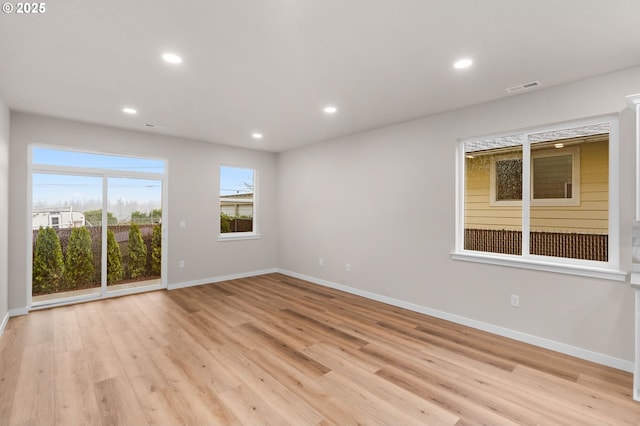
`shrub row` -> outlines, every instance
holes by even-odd
[[[73,228],[68,238],[64,255],[58,232],[54,228],[39,228],[35,244],[33,264],[33,295],[81,288],[100,282],[100,255],[93,256],[95,251],[100,252],[100,241],[95,244],[87,227]],[[112,229],[107,229],[107,283],[112,284],[127,278],[134,279],[151,275],[160,275],[161,251],[161,225],[154,225],[150,245],[144,241],[139,226],[135,223],[130,225],[125,257]]]

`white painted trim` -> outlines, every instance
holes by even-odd
[[[252,203],[253,209],[252,218],[252,232],[230,233],[219,234],[218,241],[244,240],[253,239],[258,239],[262,237],[260,233],[259,223],[260,195],[259,170],[254,167],[247,167],[228,164],[220,163],[218,169],[218,178],[219,190],[222,182],[221,173],[222,167],[239,169],[252,170],[253,174],[253,190]],[[222,196],[218,196],[218,200],[219,214],[221,211],[221,200]],[[236,237],[226,235],[230,234],[236,234]],[[220,222],[218,225],[218,229],[220,229]]]
[[[263,235],[257,234],[253,232],[239,232],[235,233],[228,233],[220,234],[217,240],[222,242],[226,241],[235,241],[248,240],[261,239]]]
[[[279,268],[276,272],[327,287],[339,290],[380,302],[449,321],[459,324],[544,348],[575,357],[629,372],[633,372],[634,366],[633,362],[606,355],[563,343],[484,322],[430,308],[347,286]]]
[[[626,96],[628,107],[634,111],[635,115],[635,132],[636,162],[636,168],[635,173],[636,181],[635,220],[640,222],[640,93]]]
[[[4,317],[1,323],[0,324],[0,337],[1,337],[5,329],[7,324],[10,317],[9,312],[7,312]]]
[[[552,261],[542,261],[549,257],[541,256],[534,256],[542,260],[532,260],[533,256],[526,258],[515,255],[502,255],[494,253],[482,252],[461,251],[451,253],[452,260],[466,261],[518,268],[535,270],[596,278],[615,281],[626,281],[627,273],[623,271],[598,267],[593,267],[583,264],[590,261],[584,261],[580,265],[576,260],[575,264],[563,263]],[[592,263],[605,264],[604,262],[594,262]]]
[[[634,333],[635,337],[634,346],[635,350],[633,378],[633,399],[640,402],[640,331],[640,288],[635,287],[634,295],[635,297],[635,316]]]
[[[69,297],[53,299],[45,302],[36,302],[31,305],[29,312],[33,311],[58,307],[74,304],[82,303],[92,301],[100,300],[102,296],[100,292],[74,297]],[[104,296],[105,299],[108,296]]]
[[[523,137],[523,190],[522,233],[522,255],[509,257],[495,256],[495,253],[475,252],[464,251],[464,178],[459,176],[457,190],[459,197],[457,216],[461,219],[456,223],[460,228],[456,234],[456,250],[452,255],[453,259],[540,270],[622,281],[626,280],[626,272],[620,271],[620,201],[619,186],[620,181],[619,164],[619,123],[617,114],[608,114],[585,119],[535,127],[514,134],[510,133],[476,138],[460,139],[459,144],[462,152],[466,143],[489,138],[496,138],[507,135]],[[587,261],[579,259],[533,255],[529,254],[531,186],[531,144],[529,137],[533,133],[557,131],[571,127],[580,127],[602,123],[609,122],[609,193],[608,216],[608,262]],[[465,155],[459,155],[461,174],[464,175]],[[637,124],[640,129],[640,116]],[[495,174],[492,170],[490,177]],[[636,106],[640,112],[640,105]],[[640,145],[636,151],[640,152]],[[636,201],[640,200],[640,194]]]
[[[109,191],[108,182],[110,178],[146,179],[159,181],[162,185],[162,197],[161,202],[162,216],[161,221],[168,224],[168,190],[169,160],[165,159],[92,151],[87,151],[80,149],[42,144],[30,144],[28,148],[27,205],[27,212],[33,211],[32,198],[33,187],[32,178],[34,173],[57,174],[100,178],[102,182],[102,222],[107,224],[108,208],[108,197]],[[27,242],[26,268],[29,279],[26,290],[27,294],[27,312],[31,309],[41,309],[56,306],[61,306],[101,298],[115,297],[166,288],[168,256],[163,255],[161,261],[161,285],[144,287],[109,292],[107,286],[107,237],[108,227],[103,226],[101,237],[103,243],[101,253],[101,291],[98,295],[93,294],[81,297],[63,298],[54,300],[49,303],[33,303],[32,286],[33,230],[31,220],[27,220]],[[34,148],[50,149],[78,153],[104,155],[114,157],[122,157],[163,162],[164,173],[152,173],[129,170],[118,170],[98,168],[89,168],[61,165],[33,164],[33,152]],[[161,245],[163,253],[168,253],[168,226],[164,225],[162,229],[162,240]]]
[[[278,268],[270,268],[268,269],[260,270],[243,273],[232,274],[221,276],[189,281],[171,284],[168,284],[167,289],[170,290],[208,284],[236,279],[246,278],[256,276],[274,273],[278,272]]]

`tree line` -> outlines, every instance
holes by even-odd
[[[140,224],[152,224],[159,223],[162,217],[162,209],[154,209],[147,213],[137,211],[133,211],[130,215],[130,222]],[[98,209],[94,210],[83,211],[86,223],[92,226],[99,226],[102,222],[102,209]],[[113,213],[108,211],[107,214],[107,221],[108,225],[115,225],[119,223],[118,218]]]
[[[33,294],[43,294],[67,290],[82,288],[95,283],[96,270],[92,248],[93,242],[89,231],[85,226],[72,229],[64,256],[58,233],[52,227],[39,228],[37,236],[33,263],[32,290]],[[128,238],[128,258],[125,266],[121,249],[112,230],[107,229],[107,283],[111,284],[127,278],[134,279],[150,275],[160,275],[161,267],[161,224],[154,225],[151,242],[151,252],[149,256],[138,224],[134,222],[130,226]]]

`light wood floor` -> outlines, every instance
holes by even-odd
[[[329,289],[275,274],[171,291],[160,291],[46,310],[11,319],[0,341],[0,424],[118,425],[331,424],[439,425],[564,424],[572,425],[639,424],[640,404],[631,401],[632,378],[630,374]]]

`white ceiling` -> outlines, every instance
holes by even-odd
[[[119,127],[271,151],[280,151],[511,95],[504,89],[538,79],[544,88],[640,64],[640,0],[189,0],[46,0],[46,13],[39,15],[0,14],[0,93],[11,109]],[[182,55],[184,63],[176,67],[163,62],[160,55],[167,50]],[[472,69],[454,70],[451,64],[463,56],[475,60]],[[338,113],[327,117],[321,109],[330,103],[338,106]],[[139,114],[132,117],[121,112],[124,105],[138,108]],[[250,135],[257,130],[265,135],[263,140],[253,140]],[[144,124],[154,124],[163,128],[148,129]]]

